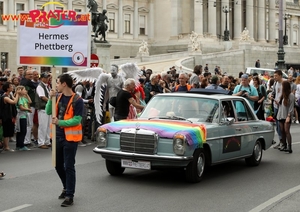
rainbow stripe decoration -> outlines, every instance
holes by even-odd
[[[20,64],[28,64],[43,65],[47,65],[66,66],[76,66],[87,67],[87,59],[85,56],[83,63],[79,65],[74,63],[72,57],[46,57],[28,56],[20,56]]]
[[[120,121],[114,122],[100,126],[106,129],[111,132],[118,132],[123,129],[134,128],[149,130],[156,132],[160,137],[164,138],[168,138],[172,139],[175,134],[181,134],[185,136],[189,145],[200,145],[201,148],[206,141],[207,133],[205,125],[201,124],[196,124],[185,122],[174,121],[156,120],[124,120]]]

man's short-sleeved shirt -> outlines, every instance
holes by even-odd
[[[236,86],[233,92],[233,94],[235,94],[241,91],[245,91],[249,93],[247,94],[250,96],[258,96],[258,94],[257,90],[254,86],[248,85],[250,86],[245,87],[241,85],[237,85],[239,86]],[[244,107],[240,107],[238,103],[236,106],[237,110],[237,112],[246,112],[241,110],[243,110],[242,108]],[[254,101],[250,100],[252,99],[246,98],[248,102],[249,102],[253,109],[254,109]],[[240,109],[241,111],[238,110]]]
[[[116,100],[115,114],[120,116],[127,117],[129,112],[129,105],[130,107],[129,99],[133,97],[132,96],[129,92],[122,89],[117,93]]]

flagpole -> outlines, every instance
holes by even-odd
[[[51,122],[52,126],[52,166],[55,167],[56,167],[56,125]],[[51,85],[52,83],[52,88],[55,92],[56,90],[56,73],[55,66],[53,66],[51,71],[52,73],[52,80]],[[50,98],[52,98],[52,116],[56,116],[56,95]]]

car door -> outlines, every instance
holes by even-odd
[[[235,108],[237,120],[234,124],[236,135],[236,137],[240,139],[240,156],[247,155],[251,154],[253,150],[254,144],[257,138],[257,134],[259,130],[259,122],[256,117],[255,113],[246,99],[240,99],[232,101]]]
[[[221,101],[221,114],[219,128],[221,142],[220,143],[220,161],[224,161],[239,157],[240,157],[241,153],[241,139],[243,131],[243,127],[241,125],[236,119],[235,109],[233,103],[233,101],[229,100],[225,100]],[[234,119],[232,123],[228,122],[233,119]]]

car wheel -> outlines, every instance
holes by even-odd
[[[194,153],[194,157],[192,162],[190,162],[186,168],[186,180],[189,182],[196,183],[201,181],[204,172],[205,164],[205,155],[203,149],[196,149]]]
[[[251,156],[252,157],[246,158],[245,157],[245,161],[247,165],[252,166],[258,166],[260,164],[262,157],[263,152],[261,151],[263,151],[261,142],[258,140],[257,140],[254,147],[253,152]]]
[[[115,176],[123,174],[123,173],[125,169],[126,168],[121,167],[121,164],[120,163],[108,160],[106,160],[106,167],[108,172],[113,176]]]

